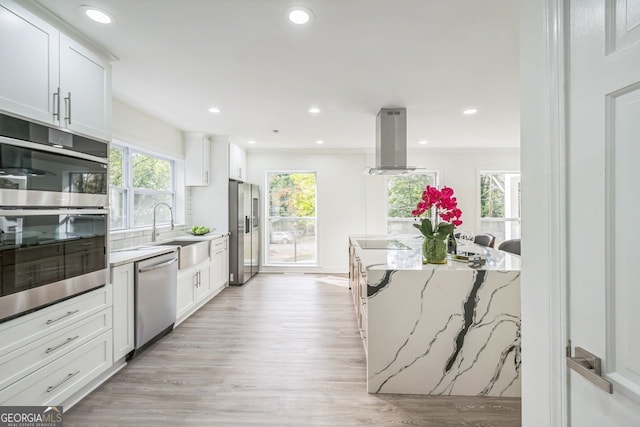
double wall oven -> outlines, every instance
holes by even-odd
[[[107,259],[108,221],[107,173],[108,155],[108,144],[1,114],[0,116],[0,323],[54,303],[105,285],[108,279]]]

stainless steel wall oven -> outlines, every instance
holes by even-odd
[[[108,144],[60,131],[12,117],[0,114],[0,323],[56,302],[105,285],[108,279],[107,258],[108,224],[107,193]]]

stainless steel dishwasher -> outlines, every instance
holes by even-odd
[[[138,354],[145,348],[156,340],[172,331],[176,318],[177,281],[178,259],[177,250],[173,252],[146,259],[135,263],[135,348],[132,357]]]

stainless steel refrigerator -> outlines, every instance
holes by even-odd
[[[229,222],[230,242],[229,269],[231,285],[241,285],[245,283],[258,272],[259,266],[260,224],[259,210],[260,202],[259,187],[256,185],[230,180],[229,185]]]

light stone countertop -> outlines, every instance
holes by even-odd
[[[177,250],[177,246],[163,246],[162,243],[177,240],[189,240],[200,241],[213,240],[224,236],[227,234],[215,233],[200,236],[190,235],[185,233],[185,235],[180,237],[175,237],[152,243],[148,243],[144,245],[135,247],[111,251],[109,255],[109,261],[110,267],[115,267],[121,265],[138,261],[160,255],[169,253]]]
[[[422,256],[421,247],[423,240],[422,236],[406,235],[351,235],[350,239],[356,248],[357,253],[368,270],[432,270],[436,268],[440,270],[471,270],[466,261],[453,261],[449,256],[447,264],[422,264]],[[520,256],[515,255],[502,251],[474,244],[468,246],[469,251],[481,254],[486,259],[486,263],[478,269],[485,270],[519,271],[521,267]],[[380,249],[375,248],[385,241],[393,248]]]

